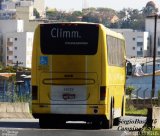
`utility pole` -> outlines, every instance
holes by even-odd
[[[155,68],[156,54],[156,38],[157,24],[157,20],[158,16],[159,15],[155,14],[153,15],[155,23],[154,21],[155,25],[154,26],[154,41],[153,54],[153,70],[152,83],[152,94],[151,92],[152,96],[152,99],[154,97],[155,93]]]
[[[23,62],[15,61],[17,62],[12,64],[15,64],[16,70],[17,73],[18,66],[21,64],[23,64]]]

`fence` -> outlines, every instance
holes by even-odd
[[[23,102],[21,101],[25,102],[29,102],[31,100],[30,81],[28,80],[24,81],[18,82],[11,82],[5,85],[5,89],[1,89],[0,92],[0,102],[21,102],[19,101]]]
[[[149,108],[153,105],[156,106],[160,106],[160,91],[155,90],[154,97],[152,97],[152,91],[147,88],[145,89],[139,88],[137,89],[131,93],[131,97],[129,98],[128,96],[127,101],[128,102],[126,103],[131,104],[138,108],[143,108],[141,107],[145,108]]]

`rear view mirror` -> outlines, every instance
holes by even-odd
[[[127,62],[127,75],[132,75],[132,63],[131,62]]]

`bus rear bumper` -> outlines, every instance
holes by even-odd
[[[64,115],[70,115],[68,114],[73,115],[105,115],[107,114],[106,105],[45,105],[33,104],[32,106],[32,110],[33,114],[40,114],[44,115],[42,114]]]
[[[94,121],[98,120],[102,120],[108,118],[104,115],[88,115],[76,114],[78,115],[72,114],[33,114],[33,116],[34,118],[43,119],[55,120],[53,119],[57,120],[61,119],[59,120],[72,121],[83,121],[90,122],[96,120]]]

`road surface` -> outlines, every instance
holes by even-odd
[[[90,136],[127,136],[128,132],[124,129],[133,128],[135,127],[133,126],[140,127],[141,127],[145,124],[143,124],[146,119],[145,117],[123,117],[125,118],[121,118],[119,126],[114,126],[113,129],[106,130],[108,129],[93,128],[92,125],[87,125],[83,123],[68,123],[67,125],[60,128],[47,129],[43,129],[39,128],[39,120],[35,119],[0,119],[0,136]],[[133,120],[137,120],[135,119],[139,119],[139,121],[142,121],[138,124],[134,124]]]

